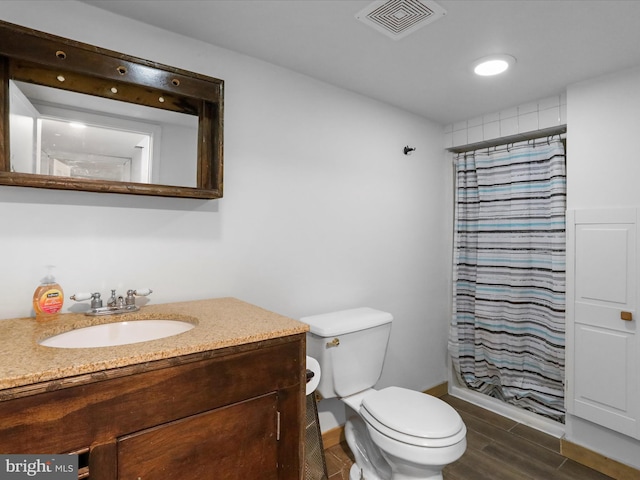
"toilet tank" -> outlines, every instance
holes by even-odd
[[[304,317],[299,320],[309,325],[310,330],[307,334],[307,355],[316,359],[320,363],[321,377],[317,390],[324,398],[345,397],[373,387],[380,377],[385,356],[393,318],[390,313],[366,307]]]

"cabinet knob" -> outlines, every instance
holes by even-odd
[[[633,317],[632,312],[622,311],[621,310],[620,317],[621,319],[625,321],[632,321],[633,319]]]

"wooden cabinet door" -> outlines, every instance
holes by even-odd
[[[579,210],[568,212],[568,239],[567,344],[567,410],[572,414],[629,436],[639,438],[638,421],[640,417],[639,347],[636,331],[637,323],[637,209]]]
[[[274,393],[193,416],[123,437],[118,442],[118,480],[165,480],[170,479],[191,480],[214,479],[260,479],[269,480],[278,478],[277,397]]]

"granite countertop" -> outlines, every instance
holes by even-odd
[[[32,318],[0,320],[0,390],[17,387],[151,361],[234,346],[302,333],[309,329],[306,324],[233,298],[213,299],[143,306],[139,312],[110,316],[87,316],[81,313],[67,313],[47,322],[39,322]],[[43,339],[62,332],[86,326],[130,320],[154,319],[155,318],[183,320],[196,324],[196,328],[174,336],[140,343],[111,347],[70,349],[45,347],[37,343]]]

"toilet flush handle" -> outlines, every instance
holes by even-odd
[[[331,342],[327,342],[326,347],[326,348],[330,348],[339,346],[340,342],[338,338],[334,338]]]

